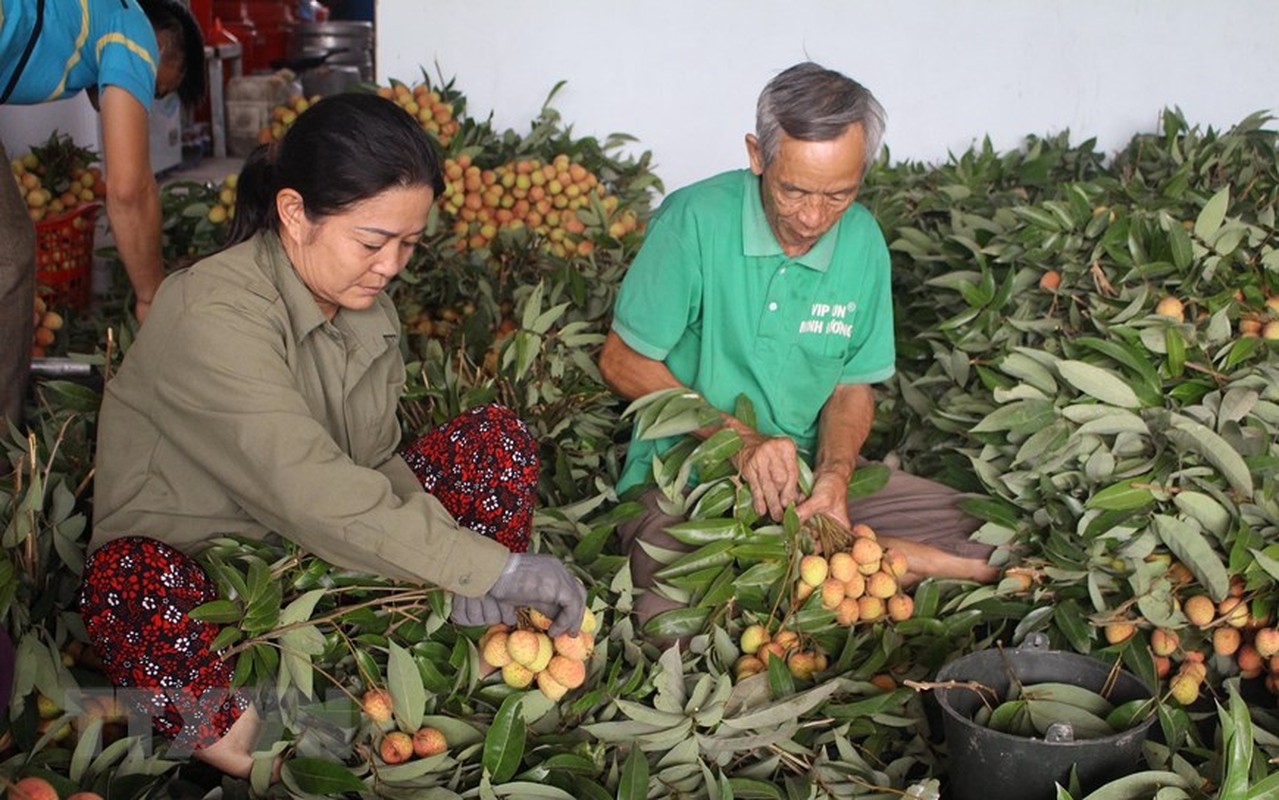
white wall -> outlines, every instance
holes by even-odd
[[[100,151],[97,115],[86,95],[82,93],[73,97],[36,106],[0,106],[0,139],[12,159],[18,157],[31,147],[46,141],[54,129],[63,134],[69,134],[76,143]]]
[[[553,104],[582,136],[622,131],[638,136],[637,150],[651,149],[667,189],[746,163],[741,136],[753,127],[754,102],[764,83],[779,70],[808,57],[856,78],[876,93],[890,115],[886,140],[893,158],[938,162],[989,134],[997,149],[1015,148],[1028,133],[1049,134],[1069,129],[1076,143],[1094,135],[1105,153],[1121,148],[1134,133],[1154,130],[1162,107],[1179,105],[1191,122],[1225,128],[1256,110],[1279,110],[1279,3],[1267,0],[827,0],[383,0],[378,4],[377,59],[380,78],[415,79],[420,65],[456,79],[475,116],[494,111],[497,126],[524,132],[553,84],[568,79]]]

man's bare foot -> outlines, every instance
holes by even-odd
[[[901,584],[908,585],[924,577],[948,578],[975,581],[981,583],[992,583],[999,577],[999,570],[981,559],[961,557],[933,546],[902,538],[879,536],[879,543],[885,547],[899,551],[906,556],[909,570]]]

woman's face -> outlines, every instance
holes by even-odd
[[[428,186],[397,186],[356,204],[341,212],[313,221],[306,217],[300,196],[292,190],[282,190],[277,197],[277,207],[281,221],[281,239],[295,270],[313,295],[327,319],[332,319],[340,309],[360,310],[371,307],[388,282],[406,265],[423,233],[434,197],[433,191]]]

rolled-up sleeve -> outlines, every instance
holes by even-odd
[[[188,309],[169,333],[166,356],[151,367],[165,373],[156,377],[150,417],[164,440],[185,458],[200,465],[254,519],[320,557],[342,567],[411,582],[427,582],[470,597],[484,594],[498,578],[510,555],[504,546],[458,524],[434,497],[423,491],[399,456],[393,454],[374,468],[355,463],[333,439],[298,389],[284,349],[284,341],[271,318],[248,313],[232,304],[202,303]]]

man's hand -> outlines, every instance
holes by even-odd
[[[787,506],[799,499],[797,450],[793,441],[786,437],[772,437],[756,433],[742,434],[743,446],[733,457],[733,462],[744,480],[750,485],[755,511],[762,516],[766,514],[776,521],[781,520]]]
[[[851,526],[847,511],[847,481],[841,479],[839,475],[828,473],[820,473],[815,475],[811,494],[795,509],[802,523],[820,513],[826,514],[847,528]]]

